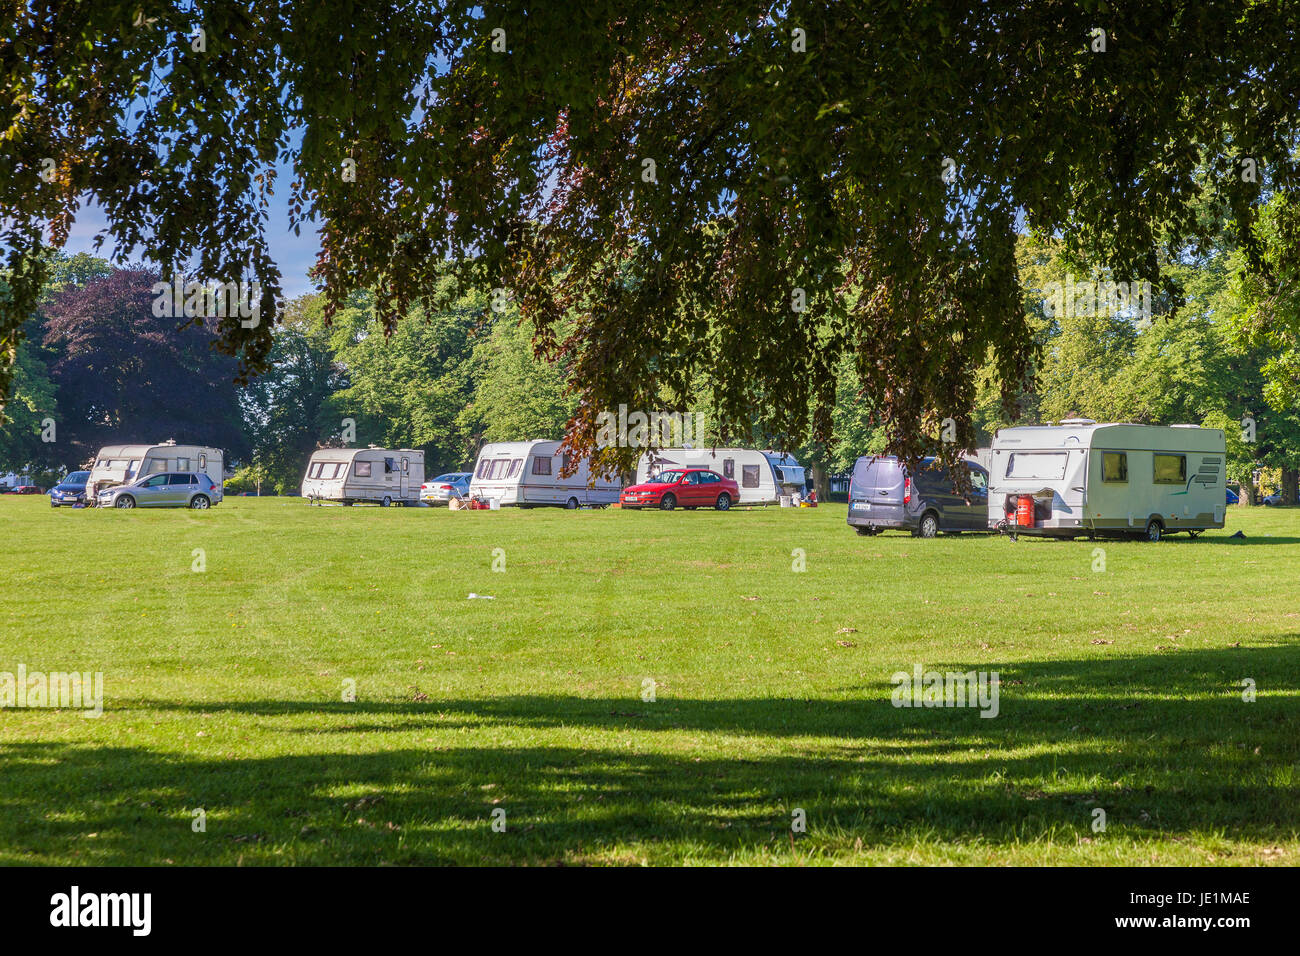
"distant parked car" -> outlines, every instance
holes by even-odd
[[[671,510],[679,506],[686,508],[709,507],[725,511],[740,498],[737,482],[707,469],[662,470],[657,476],[643,483],[626,487],[620,494],[620,505],[625,508],[657,507],[663,510]]]
[[[53,488],[49,492],[52,507],[73,506],[84,502],[89,471],[76,471],[68,474]]]
[[[433,505],[447,505],[452,497],[463,499],[468,498],[472,473],[446,473],[421,484],[420,498],[422,502]]]
[[[203,473],[172,473],[168,472],[144,476],[126,484],[116,486],[98,493],[98,507],[112,507],[128,509],[138,507],[186,507],[203,510],[220,503],[223,497],[222,488]]]
[[[1231,505],[1239,504],[1239,496],[1232,488],[1226,488],[1226,504]]]
[[[1282,492],[1274,492],[1261,498],[1261,503],[1267,506],[1279,506],[1285,503]]]
[[[931,538],[943,531],[988,531],[988,471],[974,461],[964,461],[969,473],[969,489],[961,494],[955,492],[950,474],[932,458],[922,459],[916,473],[910,473],[904,462],[893,456],[862,456],[855,463],[850,485],[847,521],[861,535],[873,535],[889,529],[910,531],[914,536]]]
[[[20,495],[35,495],[44,494],[43,489],[35,485],[23,485],[15,487],[12,491],[6,493]]]

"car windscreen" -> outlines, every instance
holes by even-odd
[[[681,471],[664,471],[648,479],[648,483],[655,483],[674,484],[682,480],[685,473]]]
[[[1007,479],[1063,480],[1068,459],[1068,452],[1014,452],[1009,457],[1006,474]]]

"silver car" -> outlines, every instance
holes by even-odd
[[[203,473],[172,473],[168,472],[143,476],[125,484],[102,490],[97,497],[98,507],[112,507],[128,509],[138,507],[186,507],[203,510],[221,502],[223,495],[221,487]]]
[[[464,472],[443,474],[422,484],[420,498],[424,503],[432,505],[447,505],[452,497],[462,499],[468,498],[470,481],[473,473]]]

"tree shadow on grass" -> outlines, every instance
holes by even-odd
[[[791,811],[806,811],[810,841],[840,852],[923,841],[1006,844],[1091,837],[1092,809],[1102,807],[1109,817],[1108,840],[1196,840],[1210,834],[1259,843],[1294,841],[1300,826],[1300,655],[1294,644],[1091,660],[1025,662],[1001,668],[1000,716],[987,720],[971,709],[892,707],[888,677],[833,698],[769,698],[622,700],[540,695],[412,703],[272,701],[140,705],[179,712],[226,713],[284,733],[284,754],[243,759],[188,756],[142,748],[23,742],[0,748],[0,862],[64,860],[93,863],[480,863],[675,860],[724,860],[736,854],[788,852]],[[190,812],[198,806],[208,813],[207,833],[193,833]],[[1249,676],[1257,684],[1258,701],[1243,703],[1240,681]],[[505,810],[506,832],[492,831],[492,811]]]

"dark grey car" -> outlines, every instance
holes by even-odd
[[[876,534],[887,529],[906,530],[917,536],[931,538],[941,532],[988,531],[987,497],[988,471],[974,461],[964,462],[969,471],[969,489],[963,493],[956,492],[947,469],[933,458],[921,459],[915,475],[909,473],[905,463],[891,456],[861,456],[855,464],[850,485],[847,523],[863,535]]]

